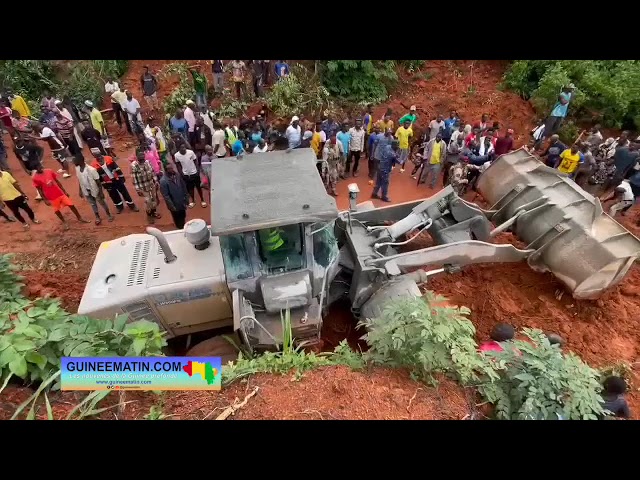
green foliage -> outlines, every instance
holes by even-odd
[[[92,416],[96,416],[108,410],[121,407],[132,402],[121,402],[105,407],[97,408],[98,403],[105,399],[111,392],[110,390],[106,390],[102,391],[94,391],[89,394],[78,404],[70,411],[65,420],[82,420]]]
[[[47,60],[0,60],[0,91],[10,87],[14,92],[23,96],[29,100],[38,99],[44,90],[48,90],[53,93],[58,89],[58,83],[55,77],[55,69],[53,63]]]
[[[544,333],[538,330],[524,329],[524,333],[530,341],[516,340],[505,345],[505,350],[501,352],[490,352],[485,354],[500,371],[500,378],[482,383],[479,387],[479,391],[487,400],[495,405],[496,417],[500,419],[578,419],[593,420],[603,413],[598,372],[590,367],[573,353],[564,354],[557,345],[552,346]]]
[[[144,415],[144,420],[164,420],[169,418],[174,415],[168,415],[164,413],[162,405],[152,405],[148,413]]]
[[[2,60],[0,64],[0,89],[9,88],[25,97],[34,117],[39,117],[39,111],[39,100],[45,90],[60,97],[67,98],[78,104],[88,100],[92,101],[97,105],[101,104],[104,83],[107,78],[117,78],[124,74],[127,68],[128,60],[88,60],[74,61],[66,63],[52,60]]]
[[[174,89],[164,100],[163,107],[166,114],[173,115],[179,109],[183,108],[188,100],[194,100],[196,94],[191,75],[187,63],[181,62],[173,62],[164,66],[158,74],[158,80],[165,80],[171,77],[178,76],[178,84]]]
[[[290,75],[277,81],[265,95],[266,104],[277,116],[288,117],[305,113],[312,117],[319,116],[320,112],[331,106],[328,90],[320,84],[318,76],[312,73],[303,66],[296,64],[291,69]]]
[[[568,145],[572,145],[576,140],[580,134],[581,130],[575,122],[571,120],[567,120],[562,123],[558,133],[561,141]]]
[[[0,378],[4,381],[10,374],[32,382],[43,381],[60,368],[60,359],[64,356],[120,356],[161,355],[166,342],[156,323],[143,320],[127,324],[125,315],[118,316],[113,320],[94,319],[80,315],[72,315],[65,311],[57,299],[43,299],[29,300],[21,295],[21,277],[16,275],[8,255],[2,255],[0,260]]]
[[[478,380],[480,373],[492,378],[498,378],[491,365],[483,360],[477,351],[477,346],[474,339],[475,329],[473,325],[466,317],[471,311],[465,307],[442,306],[443,298],[428,291],[423,298],[412,298],[389,301],[385,306],[380,317],[361,321],[360,325],[365,326],[369,332],[363,336],[371,349],[364,355],[377,363],[397,367],[408,367],[416,377],[433,382],[432,373],[443,373],[457,379],[465,384]]]
[[[215,112],[214,111],[216,118],[220,119],[229,118],[236,118],[246,111],[250,104],[247,102],[238,100],[231,96],[224,96],[221,105]]]
[[[379,103],[385,100],[388,95],[387,86],[397,80],[397,75],[395,69],[395,62],[391,60],[331,60],[324,62],[322,81],[330,93],[339,97],[355,102]]]
[[[635,121],[636,126],[640,128],[640,62],[636,60],[590,60],[586,61],[568,60],[519,60],[513,62],[505,74],[503,80],[504,86],[517,92],[526,99],[530,99],[540,114],[547,116],[557,100],[561,87],[572,82],[576,85],[577,89],[569,107],[569,114],[578,118],[585,116],[592,117],[596,114],[606,126],[622,127],[623,122]]]
[[[345,365],[357,370],[364,367],[364,361],[361,355],[351,350],[346,341],[340,343],[334,352],[316,354],[312,352],[308,353],[303,350],[303,345],[295,346],[291,326],[290,311],[288,310],[281,314],[283,333],[281,348],[275,352],[267,352],[253,357],[244,355],[240,352],[237,360],[224,366],[222,370],[222,385],[228,385],[239,379],[258,373],[286,374],[294,370],[294,376],[292,381],[300,380],[305,372],[319,367],[335,365]]]

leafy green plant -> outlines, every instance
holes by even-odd
[[[228,118],[236,118],[244,112],[246,111],[250,104],[247,102],[238,100],[231,96],[224,96],[221,105],[215,112],[215,116],[219,119]]]
[[[556,102],[561,87],[572,82],[578,87],[570,104],[568,113],[577,119],[598,117],[605,126],[620,127],[634,122],[640,128],[640,60],[589,60],[585,61],[567,60],[517,60],[510,65],[503,78],[503,86],[519,93],[524,99],[530,99],[538,112],[547,116]]]
[[[312,352],[308,353],[303,350],[303,345],[295,345],[295,340],[292,333],[290,311],[280,312],[283,331],[282,344],[278,351],[265,353],[251,357],[240,352],[237,360],[224,366],[222,370],[222,385],[228,385],[239,379],[258,373],[271,373],[283,375],[293,371],[293,380],[300,380],[305,372],[319,367],[335,365],[346,365],[354,369],[360,369],[365,365],[361,355],[351,350],[346,341],[340,343],[334,352],[316,354]]]
[[[121,315],[112,320],[93,319],[82,315],[71,315],[60,306],[60,302],[55,299],[27,299],[21,295],[22,277],[17,275],[8,255],[2,255],[0,261],[0,379],[5,381],[9,374],[31,382],[47,380],[60,367],[60,359],[64,356],[118,356],[161,355],[166,342],[156,323],[143,320],[127,324],[127,316]]]
[[[193,100],[196,94],[191,75],[187,63],[181,62],[173,62],[164,66],[158,74],[159,80],[165,80],[171,77],[178,77],[178,84],[170,94],[163,100],[163,107],[166,114],[173,115],[179,109],[183,108],[188,100]]]
[[[378,318],[362,320],[359,325],[363,326],[369,331],[363,336],[370,348],[364,357],[377,363],[395,367],[405,367],[411,369],[414,377],[433,382],[433,373],[443,373],[453,377],[465,384],[479,380],[481,375],[498,378],[490,363],[484,361],[477,351],[474,326],[466,317],[471,311],[465,307],[454,307],[443,305],[445,298],[426,291],[425,297],[401,299],[388,302]]]
[[[387,87],[394,83],[398,78],[395,69],[395,60],[328,60],[322,68],[322,82],[331,94],[338,96],[357,103],[364,100],[368,100],[377,103],[384,101],[388,95]]]
[[[552,345],[541,330],[523,329],[529,341],[515,340],[506,344],[503,352],[490,352],[485,354],[500,371],[500,377],[479,385],[479,391],[487,400],[495,405],[495,414],[498,419],[575,419],[596,420],[603,412],[598,371],[590,367],[573,353],[564,354],[557,345]]]
[[[561,141],[567,145],[571,145],[575,142],[579,135],[581,130],[575,122],[571,120],[567,120],[569,121],[564,121],[558,131],[559,136]]]
[[[292,66],[290,76],[278,80],[265,95],[266,104],[277,116],[288,117],[304,113],[312,117],[316,117],[324,110],[331,107],[328,90],[320,84],[318,76],[311,72],[301,65],[297,64]]]
[[[48,60],[0,60],[0,91],[10,87],[14,92],[23,96],[28,100],[34,100],[39,99],[45,89],[53,93],[58,89],[59,83],[56,78],[55,66],[53,62]]]

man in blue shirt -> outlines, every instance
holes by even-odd
[[[448,144],[454,129],[459,123],[459,119],[456,110],[450,112],[450,117],[444,120],[444,128],[442,132],[442,139]]]
[[[376,183],[372,193],[371,198],[379,198],[383,201],[388,202],[392,201],[388,197],[389,178],[392,168],[395,163],[399,163],[399,141],[394,139],[391,143],[383,146],[380,155],[380,161],[378,167]],[[378,196],[378,191],[381,190],[381,197]]]
[[[346,164],[347,156],[349,151],[349,147],[351,136],[348,130],[348,126],[345,122],[342,125],[341,131],[337,133],[337,140],[341,142],[343,146],[344,150],[342,164],[344,165]],[[345,179],[344,175],[341,175],[341,178]],[[347,176],[349,173],[347,171]]]
[[[369,181],[369,185],[373,185],[375,177],[377,163],[373,156],[375,145],[380,138],[384,137],[384,134],[380,133],[380,128],[376,125],[372,126],[372,131],[367,140],[368,170]]]
[[[289,65],[282,60],[279,60],[279,62],[275,64],[275,70],[276,76],[278,79],[289,76]]]
[[[549,116],[546,120],[544,134],[546,139],[557,132],[564,118],[566,117],[569,104],[573,96],[573,92],[576,88],[574,84],[570,82],[569,86],[563,87],[562,91],[558,97],[558,101],[554,106]]]
[[[327,142],[331,137],[332,135],[336,134],[340,128],[337,122],[333,118],[333,117],[330,113],[325,120],[321,124],[321,128],[324,132],[326,136]]]

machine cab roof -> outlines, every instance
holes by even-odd
[[[309,148],[288,151],[277,151],[246,155],[241,158],[233,157],[218,158],[212,162],[211,181],[211,233],[215,236],[234,234],[292,224],[334,221],[338,215],[335,199],[327,194],[317,170],[315,153]]]

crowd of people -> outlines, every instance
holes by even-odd
[[[102,222],[99,206],[110,222],[114,219],[102,193],[107,192],[118,215],[127,208],[139,211],[125,181],[130,177],[133,189],[143,202],[148,221],[152,223],[159,218],[158,207],[161,197],[165,202],[177,228],[183,228],[187,210],[195,207],[198,198],[203,209],[206,205],[211,163],[220,158],[310,147],[316,155],[318,170],[329,194],[338,195],[337,184],[343,179],[359,176],[365,160],[372,197],[388,202],[391,173],[397,168],[401,175],[410,164],[412,179],[433,189],[440,182],[443,187],[449,185],[460,195],[475,187],[478,179],[495,158],[514,149],[514,131],[483,114],[477,121],[464,121],[455,110],[420,121],[415,104],[406,113],[387,110],[381,118],[374,118],[373,105],[338,122],[330,112],[315,121],[296,114],[284,125],[279,121],[269,122],[266,104],[255,117],[229,121],[217,118],[209,103],[207,78],[200,65],[189,66],[196,95],[171,115],[162,115],[157,95],[159,84],[157,76],[144,66],[139,82],[146,108],[144,113],[139,101],[115,79],[107,79],[104,90],[118,128],[134,137],[138,144],[135,154],[124,160],[117,157],[102,112],[88,99],[80,107],[44,92],[40,104],[42,115],[34,122],[25,99],[8,90],[0,97],[0,119],[13,140],[13,150],[21,165],[32,178],[37,200],[50,204],[68,229],[61,209],[68,206],[79,220],[84,222],[58,177],[69,179],[75,166],[80,197],[90,203],[97,225]],[[609,211],[611,215],[629,210],[640,192],[640,168],[637,144],[629,141],[627,132],[604,141],[598,124],[570,145],[562,144],[557,133],[567,112],[575,86],[563,88],[549,116],[531,131],[531,140],[524,148],[539,153],[546,165],[569,176],[586,189],[601,185],[602,201],[615,200]],[[290,75],[289,65],[281,60],[273,63],[267,60],[233,61],[211,60],[210,64],[214,95],[222,95],[225,88],[225,72],[229,72],[234,92],[240,99],[246,92],[245,85],[249,75],[257,98],[263,94],[263,87]],[[11,183],[16,191],[9,190],[3,201],[14,215],[1,214],[10,221],[15,218],[28,227],[19,210],[30,216],[26,195],[20,193],[21,203],[13,201],[20,191],[9,171],[5,146],[0,144],[0,167],[6,174],[0,184]],[[46,143],[60,166],[57,172],[42,167],[43,149],[39,142]],[[84,143],[93,157],[89,161],[84,156]]]

